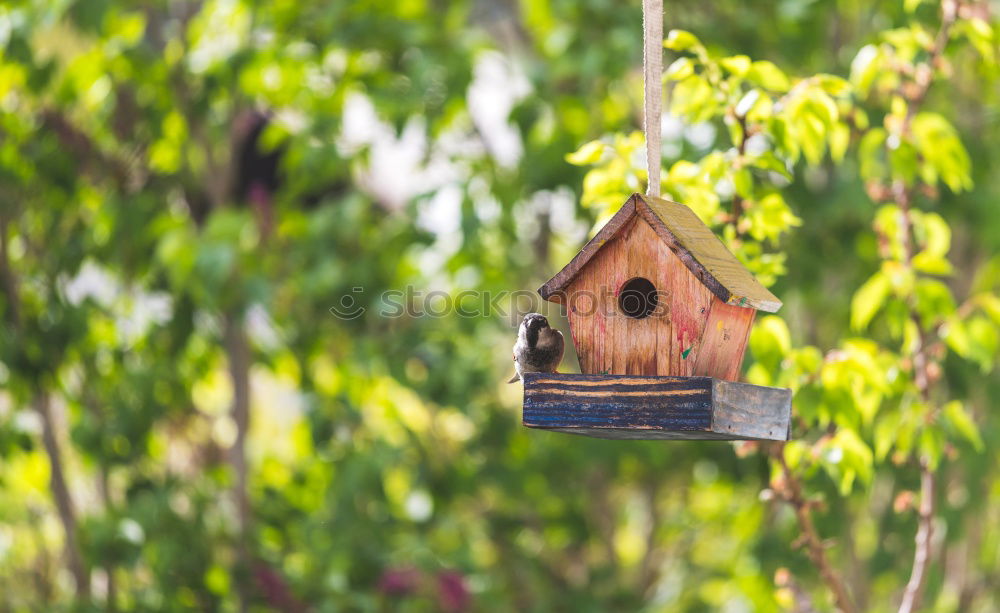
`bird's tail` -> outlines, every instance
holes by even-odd
[[[507,383],[510,384],[517,382],[520,378],[518,374],[515,372],[511,379],[509,379]]]

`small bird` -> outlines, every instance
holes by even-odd
[[[543,315],[536,313],[528,313],[523,319],[519,327],[517,340],[513,348],[513,357],[516,373],[507,383],[513,383],[522,378],[522,374],[526,372],[556,372],[564,353],[564,339],[561,332],[551,327]]]

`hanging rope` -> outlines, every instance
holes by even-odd
[[[660,196],[660,158],[661,154],[662,72],[663,10],[663,0],[643,0],[644,53],[643,58],[644,84],[644,129],[646,145],[646,158],[648,173],[647,195],[656,197]]]

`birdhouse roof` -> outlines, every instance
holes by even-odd
[[[539,288],[540,295],[547,300],[559,301],[559,293],[565,289],[604,245],[613,239],[632,217],[639,215],[651,226],[659,237],[712,293],[725,303],[770,312],[778,311],[782,303],[747,270],[692,210],[685,205],[658,198],[635,193],[615,215],[560,272]]]

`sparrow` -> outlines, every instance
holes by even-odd
[[[522,374],[526,372],[556,372],[564,353],[564,339],[561,332],[551,327],[543,315],[536,313],[528,313],[523,319],[519,327],[517,340],[513,348],[513,357],[516,373],[507,383],[513,383],[522,378]]]

